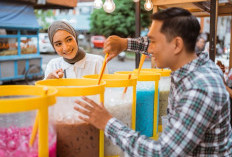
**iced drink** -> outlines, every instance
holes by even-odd
[[[99,155],[99,130],[93,126],[89,124],[85,123],[70,123],[72,124],[62,122],[58,122],[56,125],[57,135],[57,157],[98,157]]]

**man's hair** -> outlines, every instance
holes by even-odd
[[[180,8],[173,7],[157,12],[152,15],[152,19],[155,20],[162,21],[163,23],[160,32],[164,34],[169,42],[173,39],[173,38],[178,36],[182,38],[185,45],[186,50],[189,51],[194,51],[197,38],[199,34],[200,30],[200,25],[198,21],[195,16],[194,16],[188,11],[184,9]]]

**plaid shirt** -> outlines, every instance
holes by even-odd
[[[132,157],[140,157],[163,156],[167,157],[180,156],[200,156],[227,157],[232,156],[232,135],[230,123],[230,118],[229,95],[226,90],[222,78],[222,74],[220,70],[212,61],[208,59],[208,54],[202,52],[197,58],[175,71],[171,75],[171,86],[169,98],[168,113],[168,124],[159,138],[157,142],[132,130],[127,127],[115,118],[110,119],[105,128],[105,135],[110,139],[124,151],[128,153]],[[129,42],[129,49],[133,49],[130,46],[133,42]]]

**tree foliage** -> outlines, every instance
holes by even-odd
[[[55,20],[55,16],[52,10],[34,10],[36,16],[39,24],[42,28],[42,30],[47,30],[51,23]]]
[[[94,9],[90,19],[91,20],[90,25],[91,29],[90,32],[94,34],[102,35],[106,36],[113,35],[118,35],[122,37],[134,37],[135,35],[135,3],[131,0],[114,0],[116,7],[115,11],[111,14],[107,13],[102,9],[104,8],[98,9]],[[152,12],[151,11],[149,12],[144,9],[144,5],[145,1],[141,0],[141,27],[144,28],[148,27],[151,23],[151,16]]]

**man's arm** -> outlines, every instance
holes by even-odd
[[[193,89],[184,93],[179,101],[175,106],[176,115],[171,115],[168,122],[167,126],[158,141],[155,141],[145,136],[141,136],[139,133],[134,131],[127,127],[115,118],[108,116],[108,112],[103,107],[99,107],[94,104],[93,103],[91,107],[87,104],[77,102],[80,106],[84,108],[89,111],[83,111],[78,107],[74,108],[78,111],[88,116],[89,118],[80,118],[89,123],[100,129],[105,129],[105,134],[113,143],[117,145],[125,152],[134,157],[161,156],[185,156],[191,153],[201,140],[213,117],[215,113],[214,108],[215,107],[211,97],[209,96],[207,91],[198,89]],[[101,110],[105,110],[100,112],[99,108],[103,108]],[[101,125],[99,121],[103,121]],[[86,100],[91,104],[89,100],[85,99]]]
[[[128,51],[132,51],[138,53],[148,54],[147,51],[149,44],[149,39],[146,35],[145,37],[133,38],[127,38],[128,42],[128,46],[127,49]]]
[[[110,36],[106,41],[104,44],[104,48],[103,52],[105,53],[109,53],[109,57],[108,57],[107,61],[109,61],[116,56],[121,52],[126,50],[131,51],[138,53],[143,53],[147,55],[148,54],[147,51],[149,45],[149,41],[148,37],[132,38],[121,38],[117,36]]]

